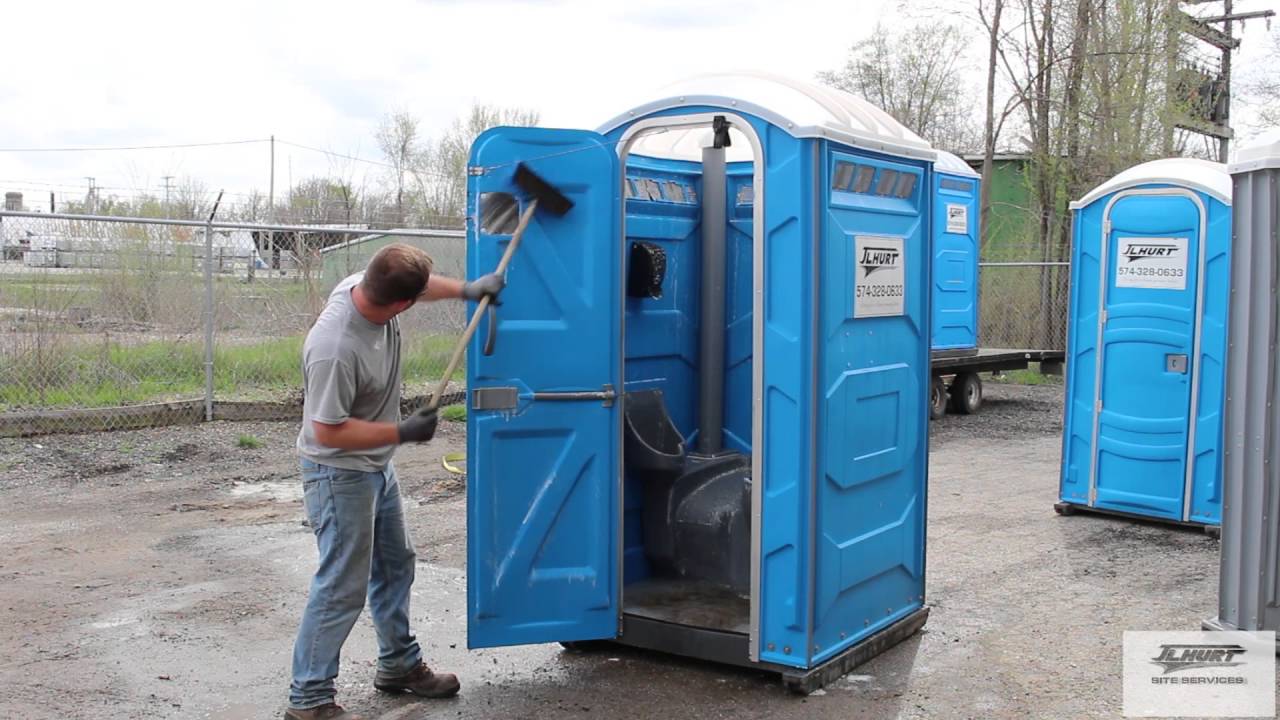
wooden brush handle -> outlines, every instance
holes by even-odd
[[[457,343],[444,373],[427,405],[428,409],[437,409],[452,376],[456,370],[467,347],[477,330],[480,320],[491,301],[492,297],[487,295],[481,298],[462,336]],[[505,274],[526,228],[534,215],[538,202],[535,198],[528,205],[523,213],[508,245],[495,271],[496,274]]]

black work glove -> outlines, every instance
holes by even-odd
[[[428,441],[432,439],[436,431],[438,423],[438,414],[436,409],[422,408],[407,417],[398,424],[399,442],[403,444],[413,442],[419,443]]]
[[[464,283],[462,290],[463,298],[470,301],[479,301],[482,297],[489,296],[491,305],[499,305],[499,294],[505,287],[505,276],[497,273],[489,273],[469,282]]]

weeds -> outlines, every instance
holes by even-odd
[[[205,382],[203,342],[191,338],[175,342],[155,341],[126,345],[105,338],[97,342],[89,340],[50,353],[0,357],[5,371],[0,374],[0,411],[37,407],[106,407],[202,396]],[[301,357],[303,337],[297,336],[238,345],[223,345],[214,350],[214,390],[220,398],[273,399],[297,394],[301,387]],[[403,377],[406,383],[426,383],[437,379],[452,350],[453,337],[425,336],[407,343],[403,351]]]
[[[264,445],[263,441],[253,435],[243,434],[237,438],[237,446],[242,449],[247,449],[254,450],[262,448]]]
[[[1052,385],[1061,384],[1061,378],[1057,376],[1046,375],[1038,371],[1029,369],[1024,369],[1005,372],[999,375],[993,375],[992,380],[1003,383],[1022,385]]]

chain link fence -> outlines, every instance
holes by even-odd
[[[993,204],[989,228],[984,234],[979,266],[979,345],[986,348],[997,348],[1065,351],[1070,280],[1070,244],[1059,239],[1042,240],[1037,216],[1027,205],[1025,198],[1006,199]],[[1055,218],[1060,237],[1069,237],[1069,226],[1063,224],[1063,218]]]
[[[383,230],[322,226],[287,226],[0,212],[0,436],[119,429],[211,419],[281,419],[297,417],[301,384],[300,355],[304,337],[336,282],[362,269],[375,251],[393,241],[422,246],[435,260],[437,273],[460,278],[465,273],[465,238],[462,230]],[[987,248],[980,266],[980,346],[991,348],[1065,349],[1070,264],[1046,257],[1039,245]],[[462,303],[423,304],[403,316],[405,398],[425,397],[440,376],[467,319]],[[461,394],[463,381],[455,377],[451,392]]]
[[[274,226],[0,212],[0,435],[107,430],[205,420],[297,417],[301,384],[300,354],[305,335],[335,283],[363,267],[376,250],[397,240],[421,247],[435,259],[437,273],[460,278],[465,270],[465,239],[462,230],[381,230],[319,226]],[[462,303],[431,303],[403,315],[405,398],[425,395],[442,374],[453,345],[466,323]]]
[[[979,264],[979,346],[987,348],[1000,348],[1046,350],[1065,350],[1069,298],[1070,264],[1065,261],[984,261]]]

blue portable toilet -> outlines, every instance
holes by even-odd
[[[471,647],[606,640],[780,673],[789,687],[806,693],[918,630],[927,618],[924,596],[933,149],[886,114],[847,93],[758,73],[688,79],[606,123],[597,131],[499,127],[480,136],[471,149],[468,190],[468,274],[473,277],[494,268],[527,204],[513,177],[520,165],[568,195],[575,205],[564,216],[536,213],[516,254],[496,319],[483,320],[468,353],[468,642]]]
[[[934,216],[932,346],[935,355],[962,355],[976,353],[978,336],[978,265],[980,244],[979,199],[981,176],[958,156],[938,150],[933,187],[935,195]]]
[[[1073,204],[1073,241],[1064,435],[1059,513],[1081,508],[1208,526],[1220,524],[1222,493],[1222,420],[1231,237],[1231,181],[1224,165],[1197,159],[1174,158],[1149,162],[1122,172]]]

